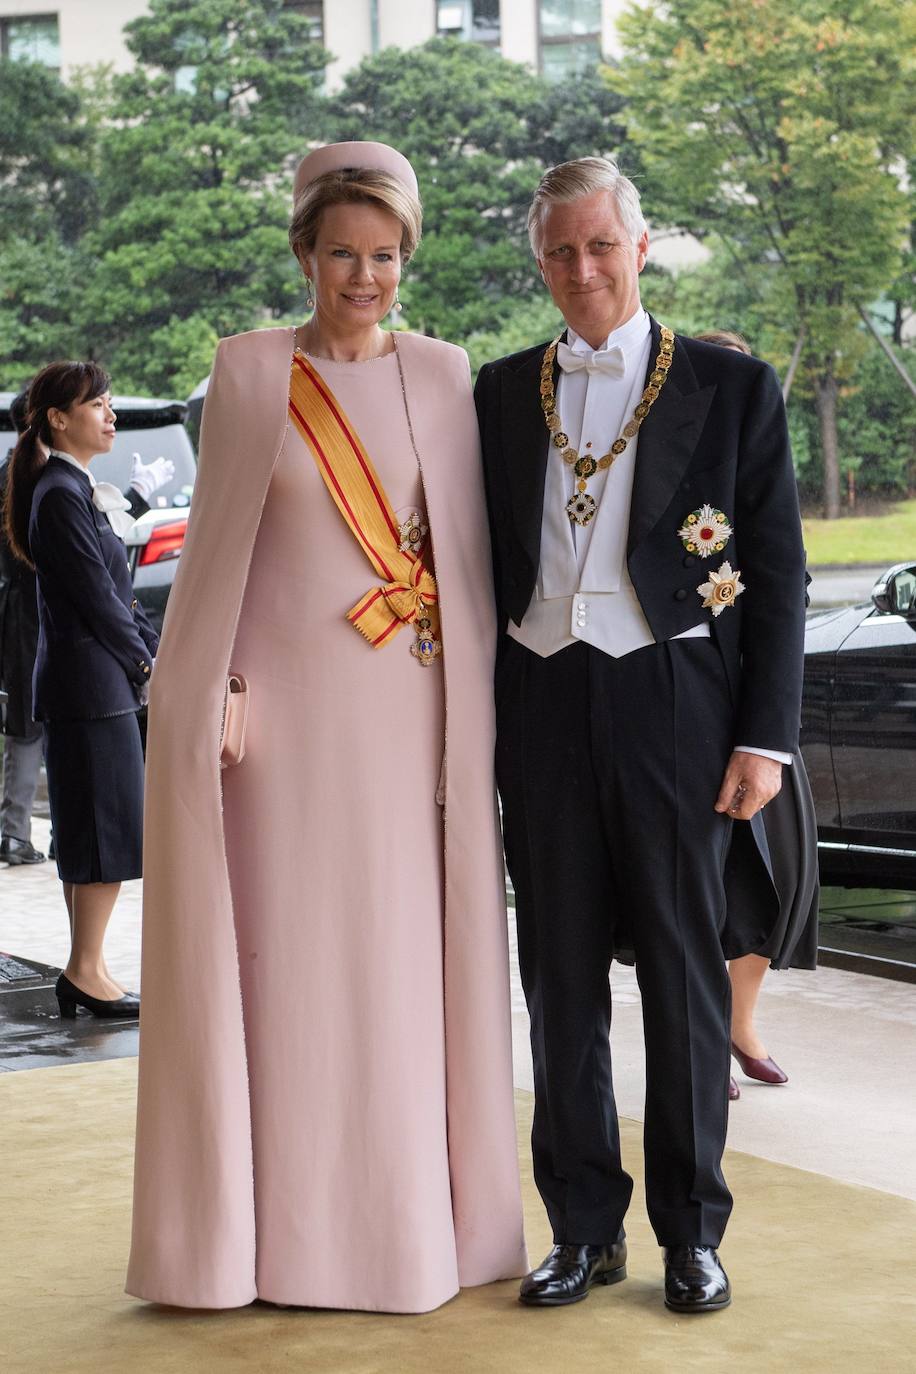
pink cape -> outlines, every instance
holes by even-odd
[[[258,1297],[250,1103],[235,927],[225,848],[218,752],[222,698],[262,509],[286,430],[292,330],[269,328],[222,341],[205,408],[198,486],[153,677],[147,767],[141,1030],[133,1237],[126,1291],[166,1305],[223,1308],[248,1304]],[[446,717],[444,981],[448,1151],[459,1282],[463,1287],[515,1276],[526,1270],[514,1118],[504,875],[493,779],[494,719],[492,688],[495,619],[477,430],[466,359],[459,349],[421,336],[400,335],[398,341],[432,529],[443,626]]]

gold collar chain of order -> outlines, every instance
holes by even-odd
[[[540,378],[541,404],[553,444],[559,449],[561,458],[573,468],[577,479],[576,492],[565,507],[570,520],[581,526],[587,525],[597,512],[597,503],[587,491],[587,480],[598,471],[608,469],[626,448],[629,440],[635,436],[663,387],[673,360],[674,348],[674,333],[665,326],[660,326],[661,341],[659,352],[647,384],[631,418],[606,454],[597,459],[587,453],[580,456],[578,450],[570,446],[568,435],[563,431],[561,419],[557,411],[553,375],[553,364],[562,333],[548,346],[543,359]]]

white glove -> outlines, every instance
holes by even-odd
[[[144,707],[148,705],[150,696],[150,691],[152,671],[155,667],[155,656],[152,660],[150,675],[142,684],[135,684],[135,690],[140,707]]]
[[[130,486],[142,499],[148,502],[151,495],[171,480],[175,472],[175,465],[173,461],[161,456],[153,460],[148,464],[144,464],[139,453],[134,453]]]

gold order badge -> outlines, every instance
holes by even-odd
[[[598,471],[608,469],[626,448],[628,443],[637,433],[664,385],[673,360],[675,335],[668,327],[660,326],[660,348],[647,384],[630,420],[606,453],[598,459],[589,454],[581,455],[570,443],[557,410],[553,374],[554,359],[562,333],[547,347],[542,364],[540,378],[541,405],[551,439],[564,462],[573,467],[576,478],[576,491],[565,508],[570,519],[581,526],[587,525],[596,513],[597,504],[587,490],[588,479]]]
[[[437,637],[433,628],[432,620],[424,607],[424,613],[418,616],[415,622],[416,638],[410,649],[411,654],[415,657],[422,666],[429,666],[440,656],[442,649],[441,642]]]

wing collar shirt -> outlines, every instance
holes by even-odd
[[[111,483],[99,482],[91,472],[70,455],[53,448],[49,450],[50,455],[73,466],[89,480],[92,491],[92,501],[95,507],[105,514],[114,532],[119,538],[123,538],[135,523],[134,518],[129,514],[130,504],[121,491]]]
[[[546,475],[539,573],[533,598],[520,628],[510,622],[508,633],[544,658],[580,640],[616,658],[655,642],[631,582],[625,560],[631,498],[639,440],[638,434],[610,467],[589,478],[588,491],[597,503],[596,516],[583,527],[571,521],[564,507],[575,492],[575,473],[551,444]],[[557,409],[572,447],[599,458],[606,453],[632,415],[644,388],[651,351],[651,332],[648,314],[641,307],[624,325],[613,331],[596,351],[568,327],[566,344],[558,347]],[[709,635],[706,621],[685,632],[689,635]]]
[[[564,507],[575,491],[575,474],[551,444],[546,473],[539,570],[534,595],[520,627],[509,621],[508,635],[544,658],[580,640],[617,659],[655,642],[627,570],[626,550],[633,482],[640,440],[637,433],[609,469],[597,472],[588,482],[588,491],[598,505],[594,518],[584,528],[571,521]],[[569,327],[566,344],[558,345],[557,358],[561,369],[557,387],[557,409],[572,448],[599,458],[608,451],[633,413],[644,389],[651,353],[651,329],[648,315],[641,307],[595,351]],[[676,638],[709,637],[709,623],[704,618]],[[790,756],[747,747],[746,751],[790,761]]]

